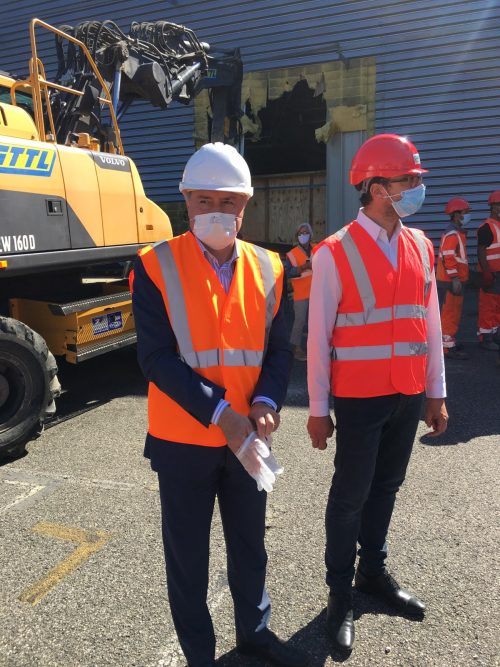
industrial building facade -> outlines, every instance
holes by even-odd
[[[265,242],[291,242],[296,223],[309,220],[319,238],[338,229],[356,214],[357,194],[347,181],[351,157],[364,138],[374,133],[390,132],[409,136],[419,149],[423,166],[428,169],[426,202],[420,212],[410,220],[436,240],[447,221],[443,211],[446,201],[453,196],[465,197],[472,205],[474,229],[487,216],[487,194],[500,187],[500,3],[496,0],[268,0],[238,3],[223,0],[122,1],[71,3],[63,1],[8,0],[0,5],[0,69],[26,77],[30,52],[28,29],[30,19],[35,16],[57,26],[91,20],[113,19],[126,33],[131,21],[164,19],[190,27],[201,40],[221,49],[240,48],[244,66],[242,105],[245,134],[244,151],[255,175],[256,194],[248,209],[247,239]],[[195,147],[206,140],[206,101],[202,96],[190,107],[173,104],[166,112],[141,104],[133,105],[120,125],[126,153],[136,161],[148,195],[176,217],[182,208],[178,186],[183,166]],[[41,55],[45,63],[55,63],[52,42],[44,42]],[[471,234],[470,255],[475,256],[475,244]]]

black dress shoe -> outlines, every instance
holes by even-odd
[[[350,652],[353,647],[355,636],[353,614],[352,595],[350,592],[343,594],[330,594],[328,601],[326,623],[328,633],[338,649]]]
[[[238,643],[236,649],[239,654],[261,658],[270,662],[280,667],[306,667],[309,663],[308,657],[303,653],[287,645],[277,637],[274,633],[269,633],[269,642],[256,644],[254,643],[244,642]]]
[[[390,605],[400,611],[412,616],[422,616],[425,611],[425,604],[416,597],[403,590],[392,576],[387,572],[374,576],[366,576],[358,569],[355,576],[355,588],[364,593],[375,595],[381,597]]]

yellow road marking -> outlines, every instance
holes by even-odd
[[[33,532],[49,537],[69,541],[78,546],[70,555],[49,571],[47,575],[21,593],[19,597],[20,601],[29,603],[34,606],[40,602],[44,596],[64,578],[77,568],[94,553],[102,549],[111,537],[110,533],[103,531],[84,530],[45,522],[40,522],[33,527]]]

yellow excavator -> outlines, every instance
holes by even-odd
[[[238,49],[213,56],[190,29],[165,21],[133,23],[127,35],[112,21],[87,21],[76,27],[54,27],[36,18],[30,22],[31,55],[28,78],[18,79],[0,71],[0,455],[21,456],[28,441],[56,411],[55,401],[61,390],[57,375],[57,357],[74,364],[135,343],[136,335],[127,280],[90,280],[111,267],[119,277],[141,247],[173,236],[168,215],[146,196],[135,162],[124,154],[118,122],[135,100],[147,100],[155,106],[166,109],[173,100],[188,104],[202,89],[208,89],[211,102],[211,140],[238,144],[240,137],[240,106],[242,67]],[[58,69],[52,81],[48,81],[35,38],[40,28],[54,35]]]

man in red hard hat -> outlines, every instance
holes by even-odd
[[[468,281],[469,273],[466,246],[466,235],[464,228],[469,224],[471,217],[469,204],[465,199],[456,197],[448,201],[444,212],[450,216],[450,224],[442,236],[440,246],[437,264],[437,282],[441,313],[442,335],[445,359],[452,359],[461,360],[468,359],[468,355],[457,344],[456,338],[462,313],[464,284]]]
[[[400,220],[418,211],[424,199],[423,170],[416,147],[403,136],[385,134],[372,137],[361,146],[351,163],[350,182],[361,192],[361,207],[355,220],[319,244],[313,256],[313,275],[310,303],[308,348],[309,432],[313,447],[324,451],[335,427],[329,412],[329,393],[333,394],[336,428],[335,468],[326,511],[326,581],[330,591],[327,612],[327,630],[338,648],[351,651],[354,640],[354,630],[351,586],[354,577],[357,590],[380,597],[403,614],[422,616],[426,606],[415,596],[403,590],[386,569],[387,544],[386,539],[397,492],[405,475],[426,393],[425,420],[435,437],[445,431],[447,423],[443,354],[437,289],[433,272],[434,254],[432,245],[421,231],[406,227]],[[357,543],[360,559],[355,573]]]
[[[478,269],[482,274],[482,286],[480,290],[478,331],[481,347],[487,350],[496,351],[500,349],[500,337],[499,333],[500,319],[500,189],[490,194],[488,201],[490,208],[490,215],[477,231],[478,251]]]

